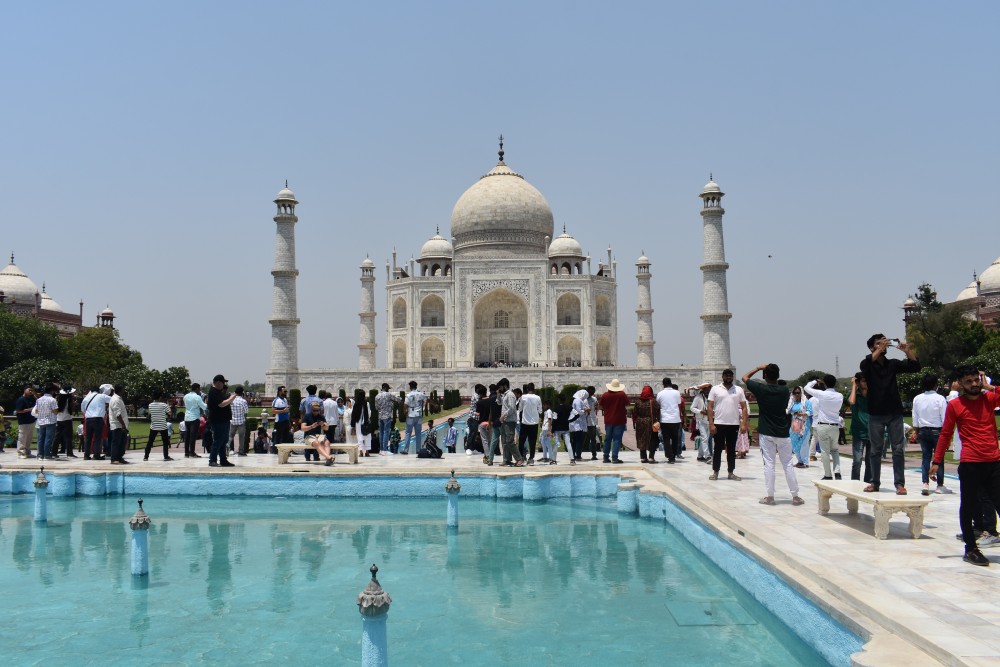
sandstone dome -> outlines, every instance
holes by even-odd
[[[552,212],[546,200],[539,191],[504,163],[502,156],[498,164],[463,193],[455,205],[451,217],[451,235],[455,239],[454,254],[472,257],[523,257],[533,255],[544,257],[547,250],[546,237],[552,238],[554,225]]]

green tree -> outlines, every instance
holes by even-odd
[[[803,386],[810,381],[814,379],[823,377],[827,373],[823,371],[812,369],[813,370],[808,370],[793,380],[789,381],[788,384],[792,387],[799,386]]]
[[[15,400],[21,395],[26,385],[35,385],[42,386],[51,381],[64,384],[68,377],[65,368],[56,361],[42,358],[35,358],[20,361],[4,368],[0,373],[0,404],[4,405],[10,415]]]
[[[135,364],[142,365],[142,355],[121,342],[118,331],[109,327],[89,327],[81,330],[72,337],[63,341],[60,359],[77,387],[86,389],[109,381],[110,374],[127,366]]]
[[[929,286],[923,284],[914,297],[918,307],[909,317],[906,329],[907,340],[920,360],[922,366],[942,376],[947,376],[966,359],[978,353],[990,337],[981,323],[967,319],[958,307],[951,305],[941,305],[934,299],[927,300]]]
[[[0,306],[0,367],[5,369],[20,362],[33,359],[58,359],[61,350],[60,340],[56,329],[33,318],[19,317],[7,311],[5,307]]]

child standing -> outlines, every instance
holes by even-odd
[[[551,402],[548,400],[543,400],[542,404],[543,408],[543,418],[541,428],[541,432],[542,458],[538,461],[541,463],[554,463],[555,459],[553,453],[551,428],[554,414],[551,408]]]
[[[455,426],[455,418],[448,418],[448,430],[445,437],[444,442],[445,447],[448,453],[456,453],[456,446],[458,434],[458,430]]]

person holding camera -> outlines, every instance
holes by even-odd
[[[880,487],[881,461],[886,442],[887,429],[892,455],[894,484],[897,495],[906,495],[904,472],[905,466],[904,456],[906,443],[903,426],[903,408],[897,382],[897,374],[920,371],[920,362],[907,343],[894,339],[890,340],[884,334],[878,333],[871,336],[866,343],[871,353],[860,362],[860,369],[868,386],[868,398],[871,483],[865,487],[864,492],[878,492]],[[890,347],[895,347],[906,355],[906,359],[888,359],[886,353]]]

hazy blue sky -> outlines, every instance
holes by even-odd
[[[504,132],[507,162],[546,196],[556,217],[596,260],[611,243],[619,264],[619,362],[635,363],[635,260],[643,249],[652,258],[656,362],[695,364],[701,361],[701,189],[711,171],[723,189],[734,361],[739,372],[762,361],[777,361],[789,378],[808,368],[855,369],[870,332],[902,335],[900,303],[924,280],[949,300],[1000,254],[997,230],[999,2],[470,2],[249,2],[33,2],[5,4],[0,178],[6,185],[0,253],[16,252],[17,264],[69,311],[83,297],[87,323],[108,303],[115,309],[123,338],[157,368],[185,363],[198,379],[221,371],[234,380],[262,380],[269,361],[274,198],[287,177],[298,198],[300,366],[356,367],[360,264],[367,252],[376,262],[380,365],[385,361],[384,265],[394,245],[407,260],[440,225],[446,235],[456,198],[496,163],[496,135]]]

